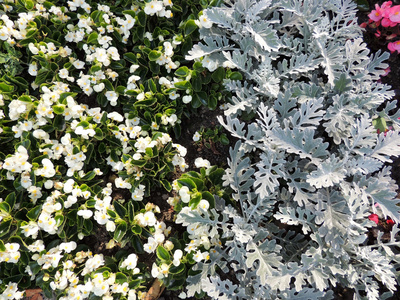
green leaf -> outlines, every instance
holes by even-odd
[[[2,240],[0,240],[0,252],[2,252],[6,251],[6,248]]]
[[[229,75],[229,79],[234,80],[242,80],[243,78],[242,74],[239,72],[233,72]]]
[[[117,226],[117,227],[114,234],[114,238],[117,242],[121,242],[127,231],[127,223],[125,222],[121,223]]]
[[[149,78],[148,83],[150,89],[153,93],[157,93],[157,87],[155,83],[151,78],[150,80]]]
[[[209,180],[215,185],[217,185],[222,184],[223,180],[222,181],[222,176],[225,174],[225,170],[221,168],[218,168],[214,171],[210,172],[209,176]]]
[[[30,210],[29,211],[27,214],[28,219],[32,221],[36,221],[41,211],[42,206],[40,205],[38,205],[36,206]]]
[[[194,20],[190,19],[192,20],[188,20],[185,24],[184,27],[184,32],[186,36],[191,34],[193,32],[198,28]]]
[[[116,212],[119,216],[120,218],[124,219],[127,214],[127,209],[121,204],[117,201],[114,201],[113,204]]]
[[[163,179],[160,181],[164,188],[169,192],[171,192],[172,188],[172,187],[169,181],[164,179]]]
[[[196,188],[197,187],[193,180],[192,180],[188,178],[181,178],[183,179],[178,179],[178,183],[183,186],[186,186],[190,189],[188,190],[192,190]]]
[[[213,80],[217,83],[221,82],[224,79],[225,75],[225,69],[222,67],[218,67],[213,73],[211,77],[212,77]]]
[[[115,280],[117,284],[122,284],[126,282],[128,282],[128,277],[124,274],[121,272],[117,272],[116,275]]]
[[[175,274],[175,275],[180,273],[184,271],[186,268],[185,269],[185,264],[182,263],[177,266],[172,265],[169,269],[169,273],[171,274]]]
[[[131,229],[131,230],[134,234],[139,235],[142,233],[142,228],[138,225],[134,225]]]
[[[98,35],[99,34],[95,31],[94,31],[88,36],[87,41],[88,44],[93,43],[97,43]]]
[[[211,110],[215,110],[217,106],[218,102],[216,97],[214,96],[210,96],[208,99],[208,108]]]
[[[179,81],[181,82],[177,82],[173,85],[177,88],[182,90],[186,90],[191,88],[191,85],[189,81]]]
[[[133,223],[134,219],[134,214],[135,210],[132,202],[130,201],[128,204],[128,218],[130,223]]]
[[[135,54],[130,52],[128,52],[124,54],[123,57],[128,61],[133,64],[137,64],[137,59]]]
[[[150,61],[155,61],[163,54],[159,51],[153,50],[149,52],[148,57]]]
[[[14,87],[13,85],[9,85],[3,82],[0,82],[0,91],[6,93],[10,93],[14,91]]]
[[[192,102],[199,103],[202,105],[207,106],[208,104],[208,98],[207,93],[203,92],[198,92],[200,93],[195,93],[192,98]]]
[[[6,196],[5,202],[9,204],[11,210],[12,210],[15,204],[16,200],[15,192],[10,193],[7,197]]]
[[[165,261],[169,261],[170,260],[170,256],[168,252],[163,246],[159,245],[157,248],[156,253],[158,258]]]
[[[34,2],[31,0],[26,0],[25,2],[25,6],[27,9],[28,10],[32,10],[34,6]]]
[[[88,172],[85,176],[80,179],[84,181],[89,181],[93,179],[96,175],[97,174],[93,171],[89,171],[91,172]],[[92,145],[91,143],[90,145]]]
[[[6,220],[2,220],[2,222],[0,224],[0,237],[6,235],[9,231],[11,226],[12,220],[13,219],[10,219]]]
[[[197,207],[202,198],[202,194],[198,192],[192,195],[190,200],[189,202],[189,206],[194,209],[195,208]]]
[[[147,17],[144,11],[142,10],[137,14],[138,24],[139,25],[143,27],[146,26],[146,21]]]
[[[11,212],[11,208],[9,204],[6,202],[1,202],[0,205],[0,210],[8,214]]]
[[[53,105],[52,107],[55,114],[60,115],[64,113],[66,105],[62,104],[58,104],[60,105]]]
[[[117,216],[116,212],[112,211],[114,210],[107,209],[107,213],[111,218],[115,219]]]
[[[189,67],[184,66],[179,68],[175,71],[175,73],[174,74],[179,77],[186,77],[189,73],[190,72],[188,68]]]

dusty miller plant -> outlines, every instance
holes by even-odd
[[[390,157],[400,155],[399,117],[390,87],[377,81],[387,66],[384,61],[390,56],[386,53],[369,54],[356,21],[356,6],[351,0],[237,0],[227,1],[220,7],[205,10],[203,15],[213,22],[213,27],[200,29],[202,42],[194,46],[186,58],[235,69],[243,74],[243,80],[225,80],[225,88],[233,94],[221,122],[239,141],[230,152],[229,166],[223,178],[225,186],[232,189],[233,207],[220,199],[207,217],[195,212],[180,214],[179,222],[212,225],[213,231],[218,230],[225,242],[211,260],[197,265],[188,280],[188,295],[203,291],[215,299],[333,299],[333,287],[340,285],[354,290],[354,299],[384,299],[397,289],[399,263],[397,229],[393,228],[390,238],[382,239],[382,232],[372,244],[366,234],[376,224],[367,218],[372,213],[399,222],[399,200],[395,199],[397,186],[390,176]],[[393,128],[391,132],[378,134],[371,121],[378,117],[384,118]],[[380,282],[387,289],[379,289]]]

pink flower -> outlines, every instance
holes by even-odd
[[[388,10],[389,12],[389,17],[390,21],[397,23],[400,23],[400,5],[397,5],[392,7]]]
[[[377,225],[379,221],[379,218],[377,214],[372,214],[368,217],[370,219],[368,220],[374,221]]]
[[[397,25],[397,23],[396,22],[392,22],[389,18],[383,18],[381,21],[381,25],[384,27],[393,27]]]
[[[396,51],[399,53],[400,53],[400,41],[395,41],[397,42],[392,42],[388,44],[388,48],[391,52],[392,53]]]
[[[376,5],[377,9],[376,10],[372,10],[370,14],[368,16],[370,19],[376,22],[381,20],[382,19],[382,15],[381,10],[378,5],[377,3]]]

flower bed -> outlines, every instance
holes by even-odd
[[[180,298],[191,297],[221,299],[331,299],[334,286],[348,287],[357,299],[383,299],[396,290],[399,209],[395,183],[390,179],[390,169],[383,164],[400,155],[399,116],[389,87],[377,81],[385,72],[388,55],[379,53],[370,57],[355,19],[356,7],[352,1],[269,1],[170,1],[52,1],[17,0],[3,3],[0,25],[0,125],[0,177],[0,298],[21,300],[24,290],[38,287],[49,297],[61,299],[143,299],[156,278],[159,290],[175,291]],[[213,128],[185,128],[200,112],[223,109],[220,125]],[[187,151],[199,147],[219,154],[217,148],[227,144],[231,146],[225,166],[214,166],[207,160]],[[391,220],[389,237],[378,231],[374,237],[367,235],[380,220]],[[374,128],[380,119],[393,129],[381,134]]]

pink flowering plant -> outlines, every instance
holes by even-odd
[[[396,5],[392,6],[392,1],[386,1],[380,7],[379,4],[375,4],[375,9],[371,11],[368,15],[369,19],[368,22],[361,24],[361,27],[366,28],[373,31],[375,36],[383,43],[387,45],[388,50],[392,53],[400,53],[400,31],[399,27],[400,21],[400,5]]]

